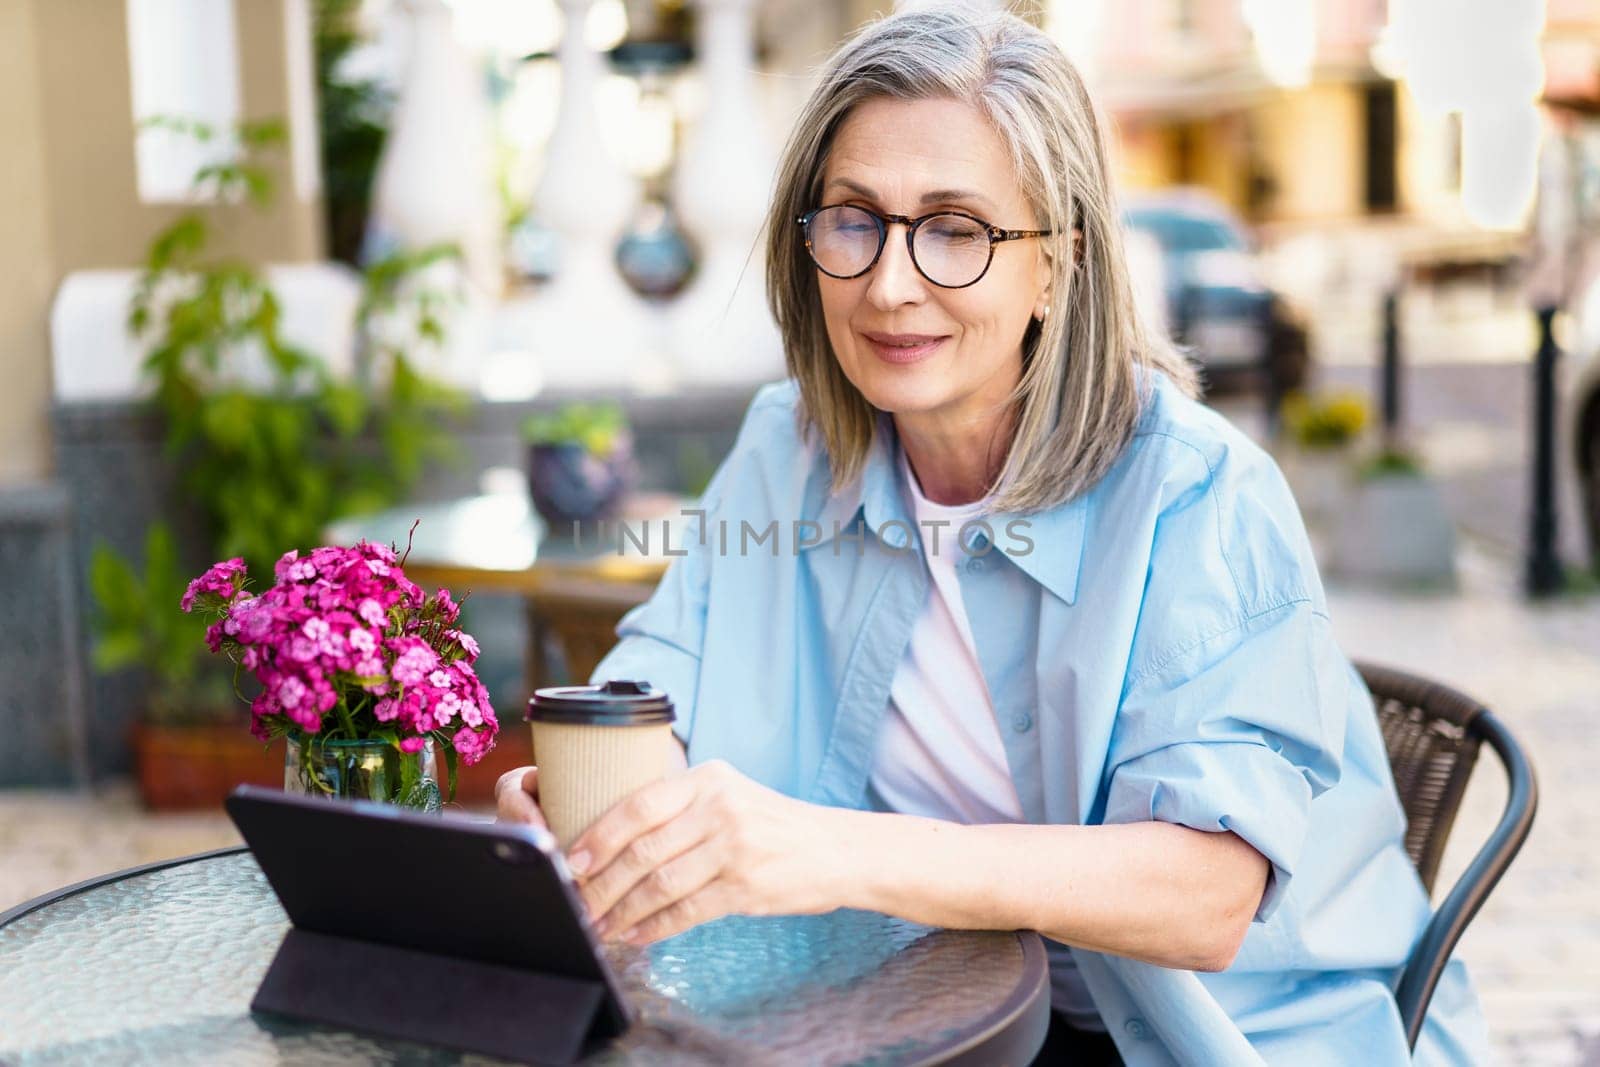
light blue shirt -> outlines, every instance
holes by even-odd
[[[1069,951],[1102,1019],[1129,1064],[1277,1062],[1296,1064],[1405,1063],[1408,1052],[1390,984],[1429,914],[1429,903],[1403,847],[1403,820],[1369,695],[1332,638],[1324,595],[1295,503],[1271,459],[1222,418],[1156,375],[1136,433],[1115,465],[1089,492],[1044,513],[992,516],[961,545],[960,587],[1027,823],[1098,824],[1156,820],[1242,836],[1271,863],[1271,878],[1243,947],[1227,972],[1194,974],[1077,948]],[[668,532],[675,559],[651,599],[625,616],[595,678],[645,678],[674,697],[691,764],[719,758],[773,789],[819,804],[871,809],[868,779],[892,680],[928,591],[928,570],[900,489],[893,424],[882,416],[862,478],[832,494],[822,449],[799,434],[793,383],[763,388],[695,514]],[[1417,1062],[1476,1063],[1487,1044],[1481,1013],[1461,965],[1452,962],[1437,991],[1418,1047]]]

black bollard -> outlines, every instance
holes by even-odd
[[[1268,440],[1276,442],[1281,435],[1281,413],[1285,384],[1283,377],[1281,362],[1288,354],[1280,352],[1280,346],[1288,343],[1287,338],[1279,334],[1279,316],[1276,296],[1260,301],[1258,312],[1258,335],[1260,340],[1259,371],[1262,380],[1264,412]]]
[[[1555,448],[1555,372],[1559,352],[1553,337],[1553,321],[1556,311],[1554,307],[1542,307],[1537,310],[1540,335],[1534,370],[1535,400],[1533,493],[1529,549],[1525,579],[1527,592],[1534,597],[1549,596],[1562,590],[1566,579],[1556,551],[1557,520],[1554,470]]]
[[[1400,449],[1399,431],[1401,410],[1400,385],[1400,365],[1401,361],[1397,290],[1391,289],[1385,293],[1383,304],[1382,355],[1380,390],[1382,413],[1382,436],[1384,450],[1393,451]]]

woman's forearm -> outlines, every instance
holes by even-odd
[[[1209,833],[1157,822],[1105,826],[965,825],[909,816],[840,811],[840,841],[848,874],[841,882],[844,905],[879,911],[930,925],[971,929],[1031,929],[1071,945],[1182,969],[1219,971],[1230,964],[1260,901],[1268,869],[1266,859],[1232,833]]]

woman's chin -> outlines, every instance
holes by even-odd
[[[950,401],[949,381],[936,379],[923,382],[905,381],[871,381],[860,391],[874,408],[890,414],[907,414],[937,409]]]

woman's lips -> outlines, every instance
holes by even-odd
[[[863,336],[875,354],[886,362],[901,364],[913,363],[931,356],[948,338],[944,336],[929,335],[864,333]]]

